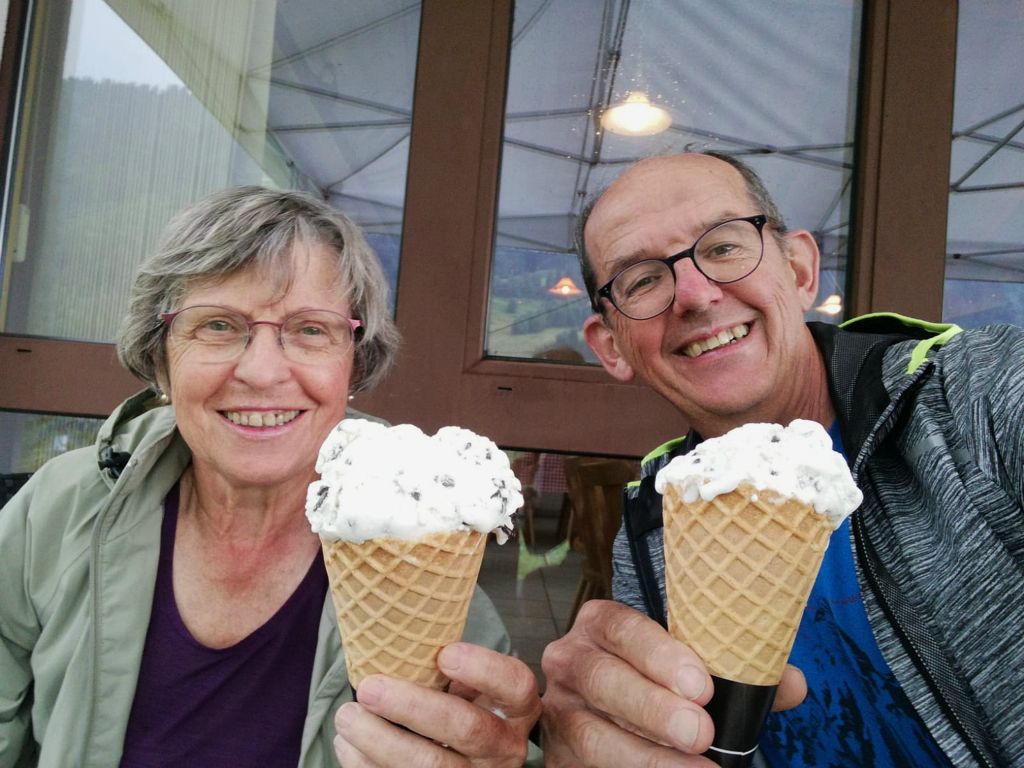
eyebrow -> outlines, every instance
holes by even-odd
[[[651,260],[663,260],[686,249],[682,249],[666,256],[655,256],[642,251],[635,251],[612,260],[609,264],[609,279],[613,279],[623,270],[639,262]],[[699,222],[699,235],[689,244],[688,249],[705,233],[717,226],[728,221],[756,214],[742,214],[728,211],[712,219]]]

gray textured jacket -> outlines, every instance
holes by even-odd
[[[873,315],[847,323],[842,329],[811,323],[811,331],[826,362],[830,391],[853,474],[865,497],[850,525],[857,572],[869,620],[884,657],[935,740],[956,766],[1024,766],[1024,339],[1023,329],[1004,325],[960,332],[956,327],[927,324],[892,315]],[[654,474],[672,458],[691,449],[701,438],[693,432],[645,457],[641,480],[626,489],[626,519],[614,546],[614,597],[665,622],[660,498],[653,488]]]

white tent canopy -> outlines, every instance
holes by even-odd
[[[812,229],[823,243],[827,266],[843,267],[851,179],[861,20],[859,4],[842,0],[718,0],[518,0],[515,11],[498,221],[498,245],[564,252],[571,249],[572,224],[583,203],[636,158],[690,147],[719,150],[744,156],[764,178],[790,225]],[[352,0],[339,7],[324,0],[252,0],[253,7],[274,17],[272,56],[238,56],[237,45],[223,61],[244,61],[238,103],[224,102],[222,82],[187,64],[189,56],[164,56],[195,94],[237,132],[263,142],[265,167],[282,166],[375,232],[398,233],[401,224],[420,8],[407,0]],[[961,4],[960,43],[953,143],[949,240],[951,276],[1020,281],[1024,272],[1024,142],[1024,92],[1010,62],[1020,61],[1024,6],[1014,0]],[[670,112],[672,126],[660,135],[638,138],[601,131],[598,116],[637,89]],[[159,4],[174,29],[164,46],[190,40],[192,49],[219,45],[195,19],[201,4],[164,0]],[[110,4],[141,32],[137,2],[112,0]],[[253,127],[244,99],[257,99],[266,114],[266,126]],[[263,35],[260,12],[248,14],[253,35]],[[208,63],[218,57],[208,52],[192,58]]]

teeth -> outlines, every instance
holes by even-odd
[[[249,412],[227,411],[223,413],[229,421],[237,425],[255,427],[266,427],[282,425],[296,418],[299,413],[298,409],[278,412]]]
[[[744,324],[740,324],[729,329],[721,331],[716,335],[692,343],[686,346],[683,351],[685,355],[691,358],[695,358],[705,352],[733,342],[746,336],[749,332],[748,326]]]

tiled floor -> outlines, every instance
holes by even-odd
[[[579,579],[581,554],[570,550],[562,564],[541,566],[521,579],[516,578],[521,543],[515,538],[500,547],[491,538],[484,558],[479,583],[492,599],[504,620],[512,639],[512,653],[530,665],[537,675],[543,689],[543,678],[540,665],[542,653],[547,644],[564,633]],[[538,516],[535,520],[536,543],[528,549],[535,554],[542,554],[559,544],[556,533],[557,516]]]

